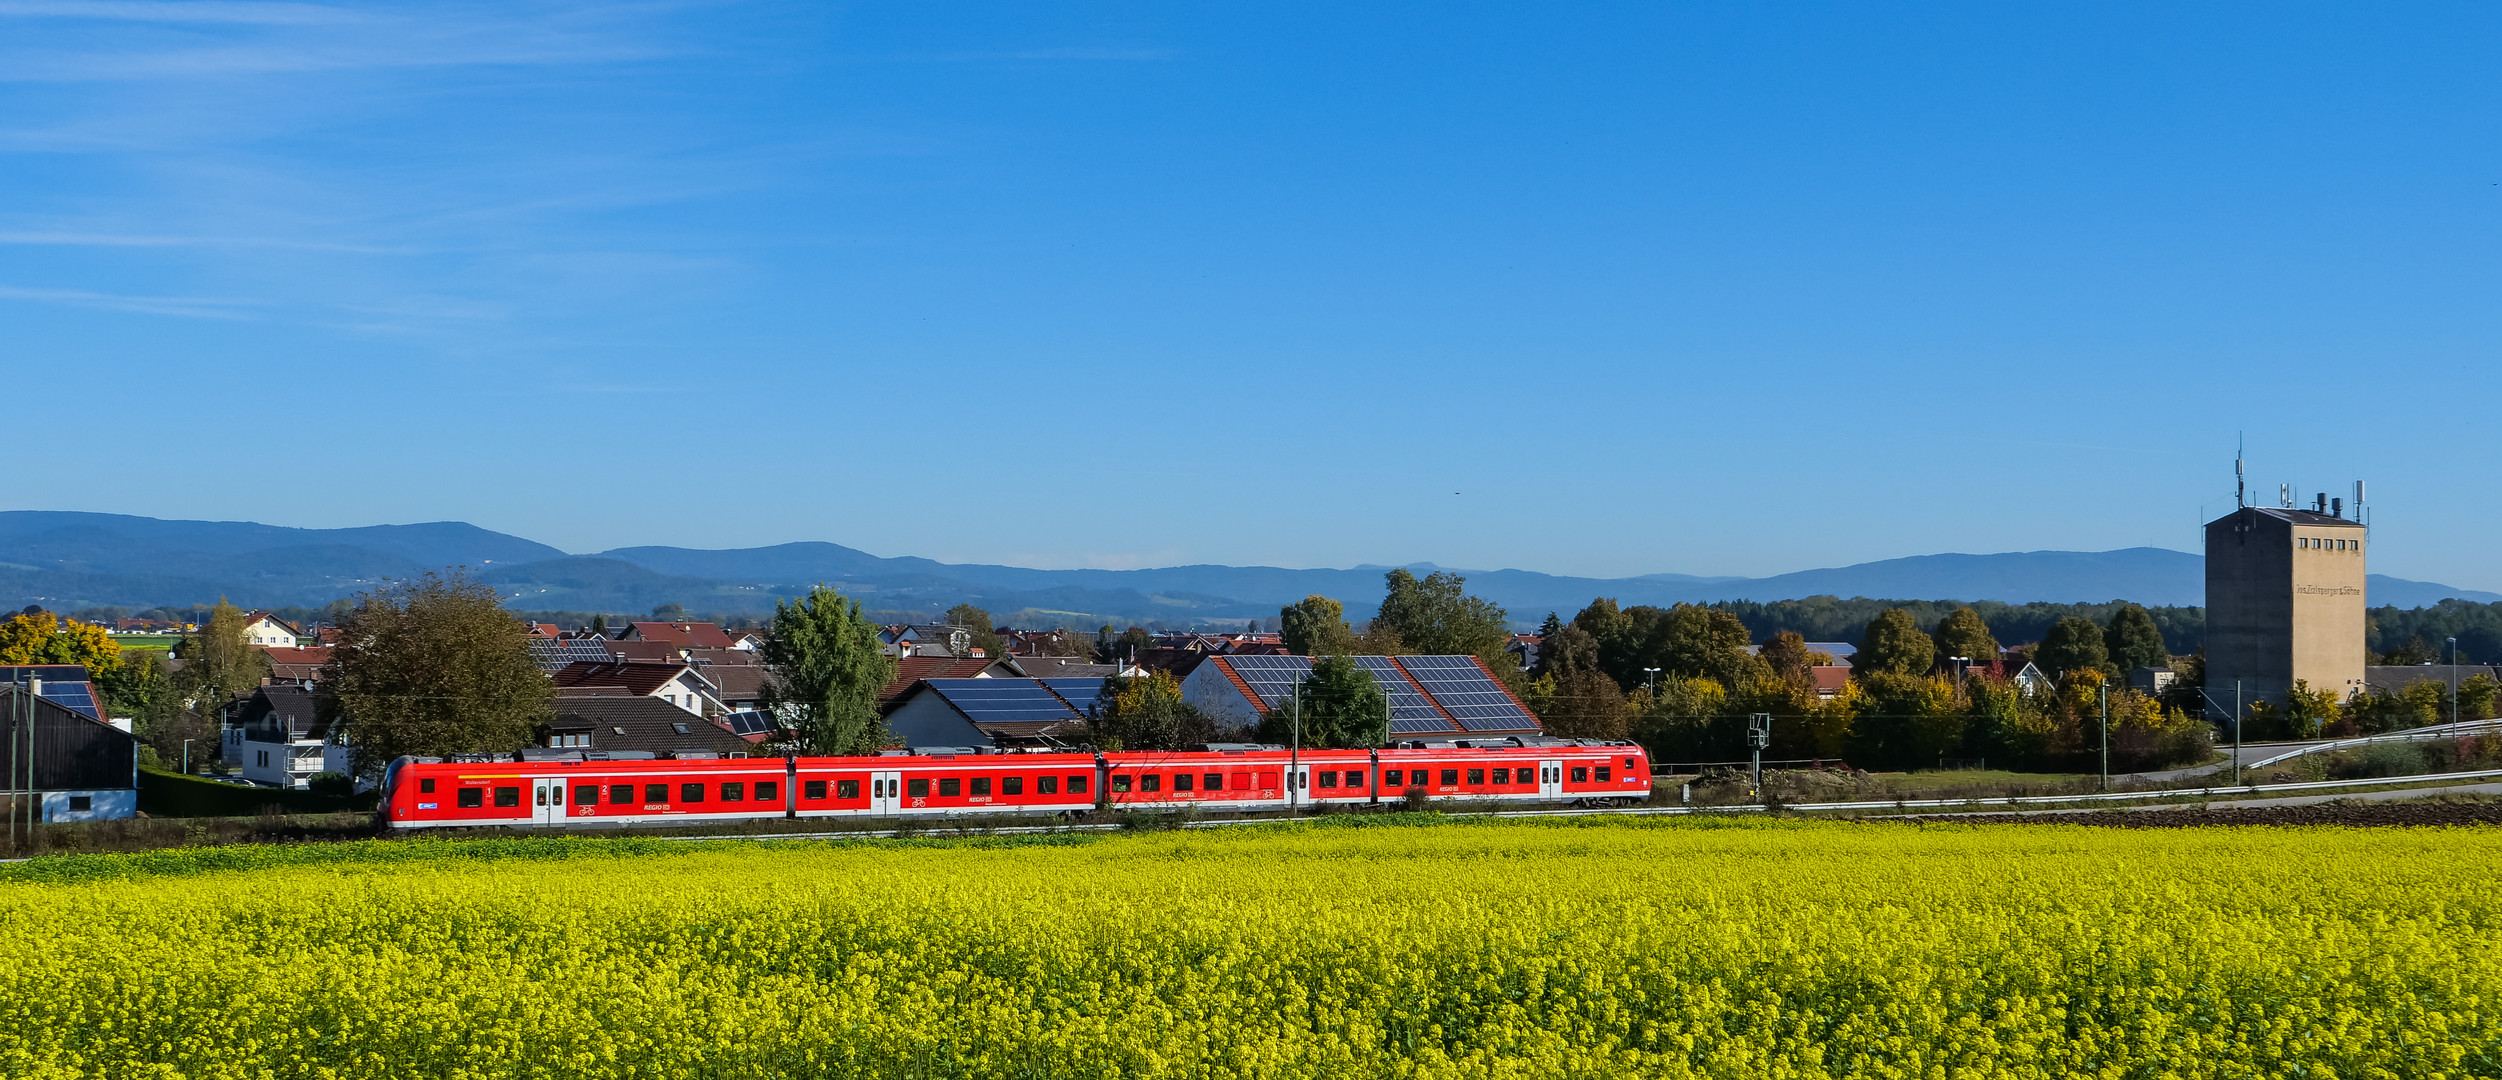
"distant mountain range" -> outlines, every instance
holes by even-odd
[[[882,612],[935,612],[969,600],[1017,625],[1264,617],[1311,593],[1338,597],[1360,618],[1379,597],[1386,568],[1316,569],[1199,565],[1139,570],[1047,570],[881,557],[831,543],[809,542],[728,551],[636,546],[583,556],[458,522],[327,530],[51,511],[0,511],[0,601],[67,611],[94,606],[181,606],[225,597],[249,606],[316,606],[430,569],[467,565],[518,610],[642,612],[668,602],[696,611],[761,611],[822,581]],[[1778,600],[1820,595],[1905,599],[2095,602],[2123,599],[2156,606],[2203,603],[2202,558],[2154,547],[2109,551],[1929,555],[1755,578],[1659,574],[1613,579],[1567,577],[1520,570],[1464,571],[1470,591],[1503,605],[1517,622],[1533,623],[1550,611],[1568,615],[1601,595],[1626,605],[1723,600]],[[2375,575],[2368,582],[2373,605],[2426,606],[2447,597],[2502,602],[2500,595]]]

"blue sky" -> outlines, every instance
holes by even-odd
[[[581,551],[648,543],[724,548],[823,538],[880,553],[1044,566],[1434,563],[1586,574],[1760,574],[1936,551],[2198,547],[2197,522],[2229,506],[2236,431],[2263,493],[2373,487],[2379,572],[2502,590],[2488,540],[2502,523],[2485,464],[2502,320],[2502,15],[2490,6],[1482,5],[405,4],[0,0],[0,355],[19,394],[11,505],[330,526],[458,518]]]

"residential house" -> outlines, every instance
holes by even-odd
[[[1531,633],[1516,633],[1510,635],[1505,648],[1514,658],[1521,670],[1529,670],[1536,666],[1543,641],[1542,635]]]
[[[107,723],[126,731],[130,730],[130,720],[114,721],[104,714],[101,698],[92,684],[88,670],[82,665],[0,665],[0,684],[24,686],[33,694],[92,719]]]
[[[137,811],[137,739],[130,733],[46,695],[30,680],[0,683],[0,716],[14,720],[4,729],[19,737],[0,739],[0,765],[13,786],[32,795],[34,815],[39,822],[76,822],[131,818]]]
[[[899,657],[936,656],[971,658],[979,654],[971,645],[972,637],[970,628],[946,624],[905,624],[885,627],[880,634],[885,653]]]
[[[911,747],[1067,747],[1083,736],[1086,721],[1103,684],[1101,678],[1056,680],[1011,677],[923,679],[915,684],[886,710],[886,725],[898,740]]]
[[[898,675],[879,692],[879,703],[882,710],[916,683],[926,679],[1019,677],[1023,674],[1010,661],[980,657],[956,657],[944,655],[907,655],[898,659]]]
[[[310,687],[319,681],[321,667],[333,656],[333,647],[262,647],[270,661],[271,669],[268,681],[274,684],[303,686]]]
[[[244,779],[264,786],[304,789],[314,775],[324,772],[351,773],[350,750],[318,716],[314,691],[309,685],[272,685],[261,686],[237,711],[225,730],[224,760],[239,767]]]
[[[634,621],[629,623],[620,641],[664,642],[683,648],[731,648],[733,640],[716,624],[705,622]]]
[[[718,687],[693,665],[682,663],[653,663],[625,661],[604,663],[578,662],[550,674],[561,695],[652,697],[699,717],[727,711],[718,697]]]
[[[1093,678],[1134,677],[1140,672],[1137,668],[1114,663],[1096,663],[1072,658],[1051,656],[1021,656],[1010,659],[1009,663],[1019,675],[1041,678]]]
[[[612,651],[613,643],[597,637],[552,639],[533,636],[526,640],[534,662],[543,671],[554,673],[576,663],[610,663],[620,659]]]
[[[245,616],[246,622],[245,635],[248,643],[257,646],[292,648],[297,647],[301,634],[295,626],[277,619],[268,612],[252,612]]]
[[[646,752],[677,757],[745,757],[755,752],[752,744],[721,724],[692,714],[654,697],[561,692],[555,702],[554,719],[534,732],[534,741],[540,748],[594,752]]]

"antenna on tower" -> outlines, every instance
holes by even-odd
[[[2244,476],[2243,441],[2241,434],[2237,432],[2237,441],[2235,467],[2236,481],[2236,507],[2246,507],[2246,489]]]

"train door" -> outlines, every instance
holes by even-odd
[[[902,802],[900,795],[902,782],[900,771],[879,771],[872,773],[871,780],[872,789],[871,813],[877,816],[895,816],[900,813]]]
[[[1563,763],[1559,760],[1548,760],[1540,762],[1540,796],[1542,800],[1554,801],[1563,798]]]
[[[531,810],[535,823],[545,825],[564,825],[567,817],[566,780],[560,777],[543,777],[531,781],[533,791]]]

